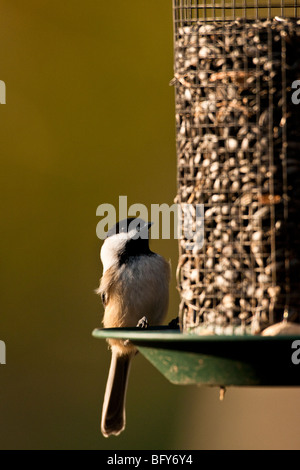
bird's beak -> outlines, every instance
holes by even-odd
[[[149,230],[150,228],[153,224],[153,222],[145,222],[145,223],[138,233],[137,235],[139,236],[143,239],[149,239]]]

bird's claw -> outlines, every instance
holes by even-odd
[[[138,322],[136,327],[139,328],[144,329],[148,328],[149,324],[146,316],[143,316]]]
[[[171,329],[178,329],[180,328],[179,323],[179,317],[174,318],[168,325],[168,328]]]
[[[138,322],[136,326],[138,328],[143,329],[147,329],[149,325],[148,321],[146,316],[143,316]],[[124,346],[128,346],[130,343],[130,339],[129,341],[128,339],[123,342]]]

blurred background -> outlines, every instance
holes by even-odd
[[[8,103],[0,108],[1,178],[1,292],[0,337],[7,345],[7,366],[0,366],[0,449],[300,449],[298,426],[300,414],[299,389],[229,389],[223,402],[219,402],[217,389],[175,386],[171,384],[140,355],[134,360],[127,398],[127,429],[119,438],[104,439],[100,432],[100,415],[110,356],[105,342],[91,337],[92,329],[101,326],[103,309],[100,300],[94,293],[101,275],[99,252],[102,243],[96,236],[96,208],[104,202],[118,206],[118,195],[128,195],[128,205],[138,202],[150,207],[152,203],[172,204],[176,191],[176,175],[174,91],[169,85],[173,67],[172,20],[172,0],[117,0],[110,2],[69,0],[62,2],[55,0],[0,0],[0,79],[6,82]],[[152,240],[152,248],[171,260],[175,274],[177,259],[177,241]],[[178,314],[178,298],[173,275],[168,321]]]

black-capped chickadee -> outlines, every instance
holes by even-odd
[[[150,250],[148,232],[152,223],[147,223],[138,218],[129,218],[118,222],[108,233],[102,246],[100,255],[103,266],[103,273],[97,293],[101,295],[105,309],[103,322],[104,328],[125,327],[135,327],[141,318],[145,316],[152,327],[162,323],[167,312],[169,297],[170,265],[164,258]],[[125,404],[127,384],[131,360],[137,352],[136,348],[128,341],[109,339],[112,357],[105,393],[102,414],[101,429],[103,436],[118,435],[125,429]]]

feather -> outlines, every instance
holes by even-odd
[[[119,355],[117,351],[112,348],[112,355],[110,368],[105,393],[102,413],[101,428],[102,434],[106,437],[113,435],[117,436],[124,430],[126,422],[125,406],[127,386],[131,360],[131,355]]]

